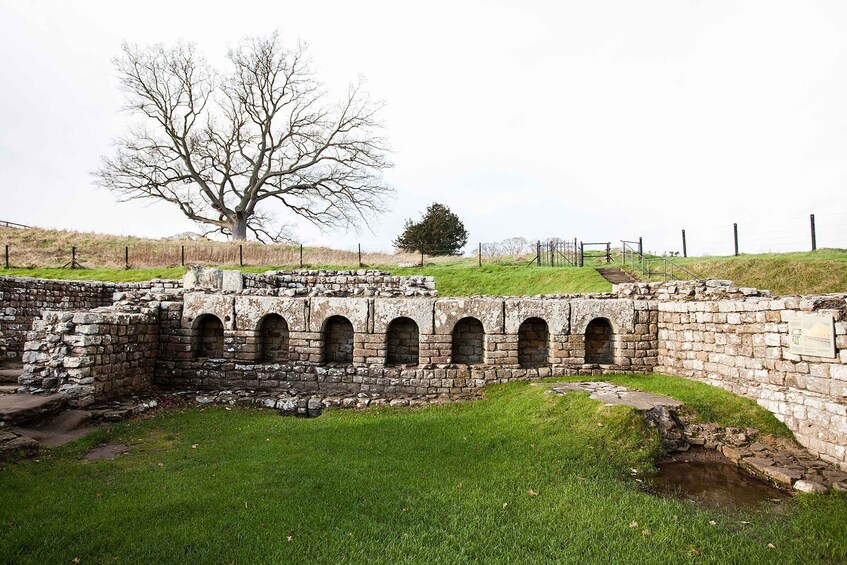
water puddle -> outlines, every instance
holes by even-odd
[[[780,502],[787,500],[791,496],[742,471],[736,465],[712,461],[670,461],[658,465],[658,472],[651,480],[651,491],[658,494],[691,500],[705,507],[731,509],[747,508],[767,504],[778,507]]]

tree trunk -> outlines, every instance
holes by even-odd
[[[240,213],[238,218],[232,220],[232,225],[231,229],[232,233],[231,240],[234,241],[246,241],[247,237],[247,223],[246,218],[241,217]]]

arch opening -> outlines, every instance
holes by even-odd
[[[259,328],[259,360],[265,362],[276,362],[289,360],[289,329],[286,320],[281,316],[277,314],[269,314],[262,319]]]
[[[352,364],[353,360],[353,356],[354,332],[352,324],[348,319],[342,316],[332,316],[325,322],[322,339],[323,346],[322,361],[326,363],[335,363]]]
[[[549,338],[548,326],[545,320],[536,317],[525,320],[519,328],[518,335],[518,357],[519,363],[522,368],[536,368],[546,366],[548,362]]]
[[[412,319],[405,317],[401,317],[393,320],[388,326],[386,342],[387,354],[386,363],[389,365],[419,365],[419,329],[417,323]]]
[[[468,317],[460,320],[454,327],[452,335],[451,360],[455,364],[465,364],[469,365],[480,364],[484,363],[484,340],[485,332],[482,323],[476,318]]]
[[[199,317],[195,324],[194,347],[195,358],[219,358],[223,357],[224,347],[224,339],[223,324],[217,316],[210,314],[204,314]]]
[[[596,364],[614,364],[614,334],[610,321],[604,318],[595,318],[587,325],[585,333],[585,363]]]

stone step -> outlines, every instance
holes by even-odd
[[[32,425],[48,418],[62,409],[67,403],[66,395],[59,393],[50,395],[12,394],[0,395],[0,421],[6,426],[25,424]]]
[[[95,428],[89,424],[92,416],[91,412],[71,409],[63,411],[51,418],[31,427],[14,427],[9,430],[23,437],[27,437],[37,441],[41,445],[48,448],[57,447],[85,436]]]
[[[7,366],[1,369],[0,370],[0,384],[14,383],[18,383],[18,378],[23,372],[23,368],[11,368]]]
[[[604,279],[613,284],[637,282],[634,278],[621,268],[615,267],[610,267],[608,268],[599,268],[595,269]]]

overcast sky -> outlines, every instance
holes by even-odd
[[[690,253],[718,255],[732,253],[732,222],[739,222],[742,252],[809,248],[809,213],[816,213],[819,246],[847,247],[847,2],[634,1],[504,2],[277,2],[124,2],[0,0],[0,219],[47,227],[155,237],[199,229],[167,205],[118,204],[107,191],[95,188],[90,174],[127,125],[111,61],[123,40],[143,44],[188,39],[222,68],[226,49],[247,35],[265,35],[277,28],[286,44],[306,40],[322,81],[339,91],[362,74],[372,95],[388,102],[383,115],[396,166],[386,174],[398,194],[371,233],[321,233],[305,225],[297,233],[308,243],[387,250],[407,217],[417,217],[434,200],[448,205],[464,220],[472,246],[517,235],[533,239],[555,236],[601,242],[645,237],[645,246],[652,251],[681,250],[680,229],[687,229]]]

